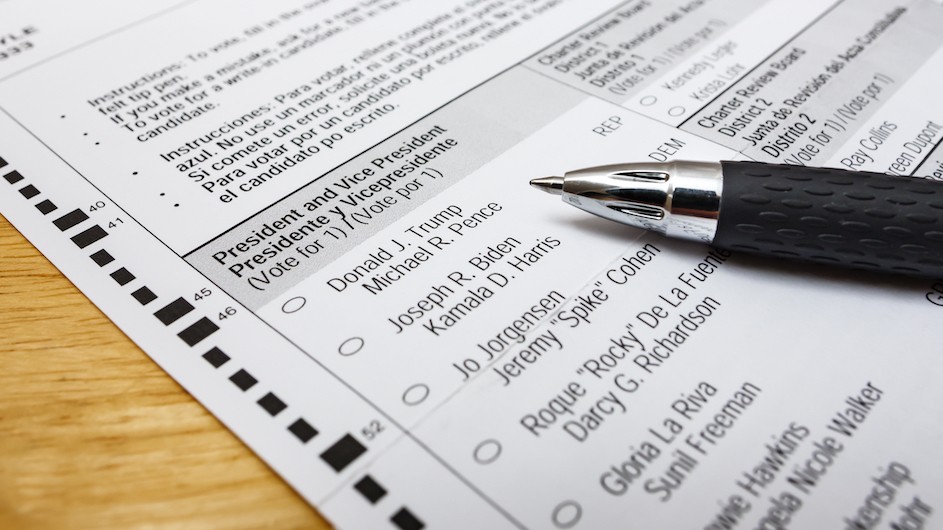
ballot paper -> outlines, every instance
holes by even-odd
[[[670,0],[370,0],[25,2],[0,2],[0,211],[147,353],[335,525],[342,528],[705,528],[925,528],[938,525],[943,502],[943,326],[943,282],[804,265],[675,241],[592,217],[528,187],[529,179],[590,165],[636,161],[747,159],[943,179],[942,7],[928,0]],[[906,261],[922,259],[918,249],[898,250],[891,239],[873,242]],[[943,216],[943,198],[930,200]]]

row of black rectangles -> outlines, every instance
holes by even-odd
[[[348,433],[320,454],[320,458],[336,472],[340,472],[367,450],[354,436]],[[206,317],[202,317],[177,334],[187,345],[193,347],[217,331],[219,326]],[[182,297],[165,305],[153,314],[163,325],[169,326],[196,308]],[[354,484],[354,488],[373,505],[386,495],[387,491],[368,474]],[[99,224],[95,224],[70,237],[79,249],[84,249],[109,235]],[[420,530],[425,524],[404,506],[389,518],[394,525],[402,530]],[[53,224],[63,233],[89,220],[89,216],[80,209],[75,209],[53,220]],[[303,418],[298,418],[286,428],[302,443],[306,443],[317,435],[318,431]],[[271,416],[275,417],[289,406],[271,392],[266,392],[256,403]],[[244,369],[240,368],[228,378],[241,391],[246,392],[257,384],[258,380]],[[201,356],[216,369],[229,362],[230,357],[215,345]],[[148,305],[159,297],[146,286],[141,286],[132,292],[131,296],[143,306]],[[125,286],[137,277],[123,266],[108,274],[118,285]],[[90,254],[90,258],[101,268],[115,261],[114,257],[103,248]],[[44,199],[34,205],[45,216],[59,209],[50,199]],[[40,195],[40,191],[31,183],[17,189],[24,198],[32,199]],[[19,183],[25,179],[18,171],[14,170],[4,174],[4,178],[11,186]],[[0,156],[0,170],[9,164]]]

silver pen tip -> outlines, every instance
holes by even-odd
[[[533,179],[530,181],[530,185],[545,192],[555,195],[561,195],[563,192],[564,178],[559,176],[549,176],[547,177],[542,177]]]

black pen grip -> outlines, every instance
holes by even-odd
[[[723,161],[723,187],[717,231],[713,244],[728,249],[814,262],[837,264],[863,269],[943,278],[943,183],[925,179],[831,169]]]

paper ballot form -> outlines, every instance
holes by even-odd
[[[529,179],[587,165],[672,159],[743,160],[837,167],[943,180],[943,101],[939,98],[943,8],[931,1],[561,0],[332,0],[43,3],[10,0],[0,4],[0,211],[129,336],[324,515],[340,528],[929,528],[937,526],[943,499],[942,283],[794,264],[674,241],[585,215],[527,187]],[[836,207],[856,208],[865,199],[836,198]],[[908,230],[927,231],[923,218],[909,220]],[[943,216],[943,195],[929,202]]]

